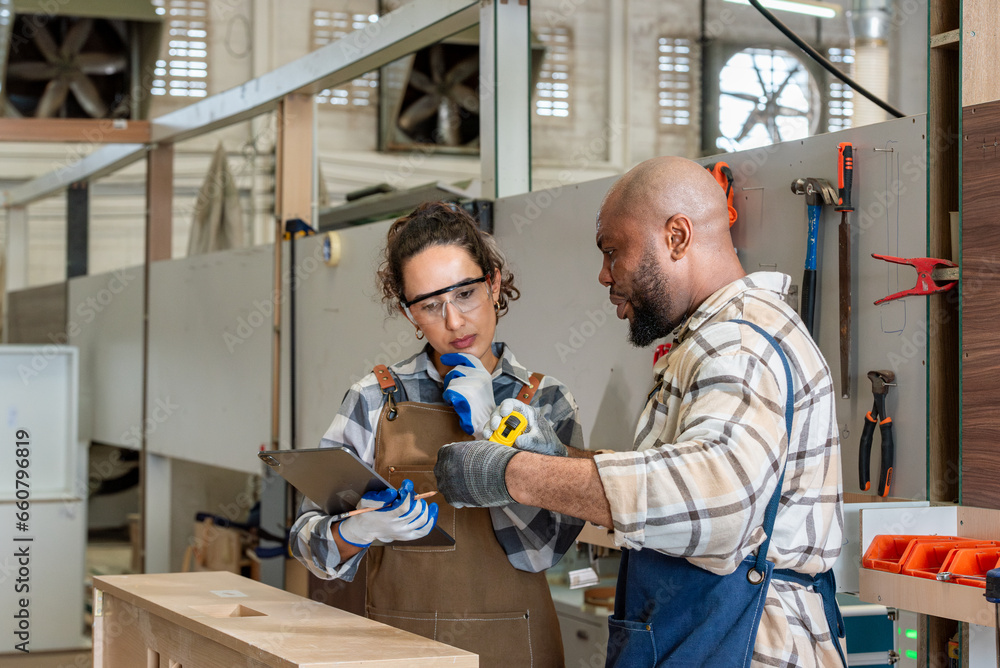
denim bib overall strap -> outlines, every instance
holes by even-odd
[[[720,576],[693,565],[687,559],[668,556],[651,549],[623,550],[619,572],[614,613],[609,619],[609,638],[606,668],[631,668],[661,666],[692,668],[702,666],[714,668],[749,666],[769,584],[772,577],[787,579],[766,557],[781,495],[785,467],[783,463],[781,476],[765,511],[763,527],[767,537],[756,555],[748,555],[732,574]],[[790,366],[784,353],[772,337],[755,324],[742,320],[732,320],[751,327],[765,338],[777,352],[784,367],[786,383],[785,421],[790,440],[794,410],[794,393]],[[828,619],[836,607],[831,590],[829,598],[822,591]],[[796,583],[811,577],[796,573]],[[840,627],[831,624],[831,629],[838,633]]]

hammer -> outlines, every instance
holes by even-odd
[[[814,329],[814,318],[818,277],[817,254],[818,227],[823,203],[830,205],[837,203],[837,190],[824,178],[798,178],[791,183],[791,191],[797,195],[805,195],[807,206],[808,233],[800,315],[810,334],[815,338]]]

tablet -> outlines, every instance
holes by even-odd
[[[326,448],[264,451],[258,453],[258,457],[276,473],[330,515],[336,515],[355,509],[365,493],[390,488],[390,484],[351,450],[343,447],[328,447]],[[455,540],[437,525],[426,537],[404,543],[408,546],[422,546],[453,545]]]

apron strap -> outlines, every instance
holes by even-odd
[[[794,391],[791,370],[786,355],[773,337],[756,324],[740,319],[735,319],[731,322],[748,325],[765,338],[778,354],[784,367],[786,382],[785,418],[788,447],[791,443],[794,408]],[[787,451],[786,457],[781,466],[781,474],[775,491],[766,508],[763,527],[766,535],[765,542],[759,547],[755,569],[759,575],[765,573],[765,563],[773,528],[777,513],[783,484],[785,464],[787,463]]]
[[[530,404],[545,374],[533,373],[530,376],[528,384],[521,387],[516,396],[518,400],[525,404]]]
[[[396,404],[406,400],[406,395],[402,383],[397,380],[394,373],[385,365],[376,365],[373,370],[383,394],[389,405],[390,410],[387,419],[394,420],[397,414]]]

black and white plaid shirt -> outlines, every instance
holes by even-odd
[[[490,510],[494,531],[510,562],[516,569],[538,573],[556,564],[571,545],[582,528],[582,520],[530,506],[512,504]],[[319,447],[341,446],[353,449],[367,464],[373,464],[375,455],[375,429],[383,404],[383,395],[373,372],[351,386]],[[307,498],[289,535],[293,555],[319,578],[352,580],[365,551],[342,563],[330,531],[331,518]],[[578,407],[567,387],[551,376],[545,375],[532,402],[550,422],[562,442],[580,449],[584,448],[582,428],[578,421]],[[390,367],[403,386],[408,401],[443,405],[443,381],[429,355],[430,348],[426,346],[423,351]],[[499,361],[493,373],[493,391],[496,404],[515,396],[520,388],[529,381],[530,372],[518,363],[509,348],[501,343],[493,343],[493,350]]]
[[[764,541],[763,522],[764,510],[777,485],[783,463],[785,474],[778,513],[767,558],[778,567],[812,575],[832,568],[841,551],[843,532],[841,463],[833,381],[824,358],[795,311],[783,301],[792,279],[777,272],[756,272],[726,286],[705,300],[677,331],[677,343],[654,367],[658,383],[640,418],[633,441],[634,451],[597,455],[595,460],[612,511],[615,544],[632,549],[653,549],[719,574],[729,573]],[[825,616],[821,598],[812,588],[772,579],[755,643],[752,666],[841,666]],[[792,433],[787,435],[784,412],[786,387],[782,363],[766,339],[734,318],[754,322],[777,340],[791,365],[795,409]]]

